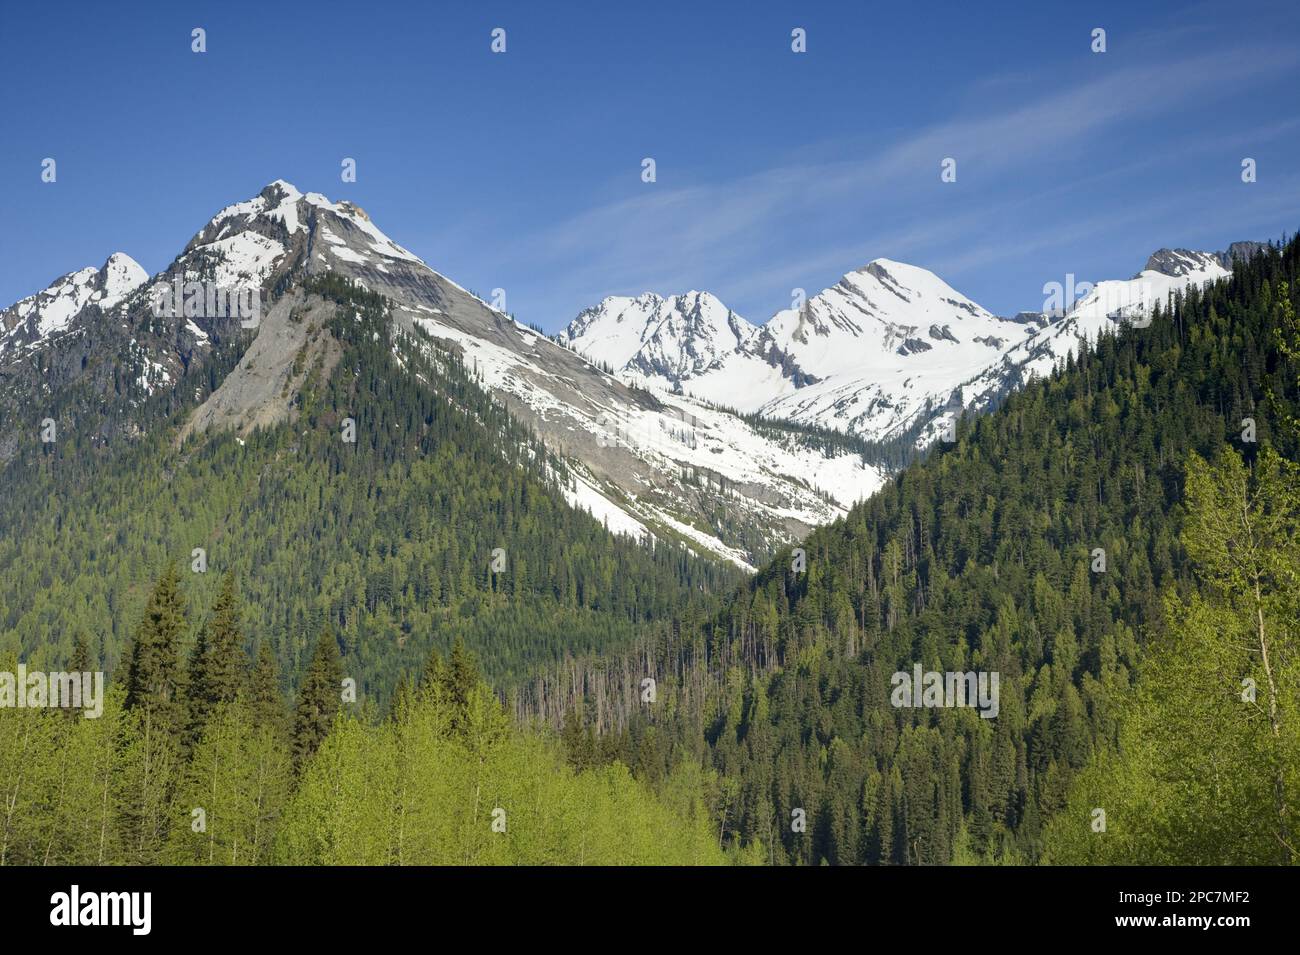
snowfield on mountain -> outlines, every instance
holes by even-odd
[[[1226,253],[1160,249],[1134,279],[1079,286],[1075,301],[1055,314],[1046,307],[1007,318],[994,315],[923,268],[879,257],[798,306],[777,311],[765,325],[754,325],[729,310],[716,296],[702,291],[666,298],[650,292],[634,297],[612,296],[578,314],[562,335],[571,348],[613,368],[627,381],[693,396],[750,413],[841,431],[879,442],[908,435],[922,448],[934,441],[957,413],[986,411],[1033,375],[1042,376],[1102,330],[1123,321],[1139,322],[1155,304],[1190,286],[1228,277],[1232,259],[1250,255],[1260,243],[1235,243]]]

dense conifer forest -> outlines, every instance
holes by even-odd
[[[596,730],[614,738],[600,747],[651,776],[680,754],[706,759],[722,778],[717,814],[729,843],[765,846],[770,861],[812,864],[1078,861],[1273,863],[1295,861],[1296,787],[1300,779],[1300,632],[1300,502],[1296,308],[1300,246],[1294,241],[1238,266],[1232,279],[1175,300],[1146,328],[1127,327],[1006,401],[998,412],[962,424],[954,444],[938,448],[848,515],[765,567],[716,615],[692,620],[615,661],[585,659],[534,682],[519,712],[572,723],[573,749],[591,755]],[[1001,706],[992,720],[970,709],[892,706],[891,677],[919,665],[927,672],[997,671]],[[663,705],[620,711],[594,701],[628,696],[621,684],[653,673]]]
[[[315,333],[335,336],[345,350],[328,380],[313,379],[297,398],[296,420],[240,438],[231,433],[194,437],[178,445],[179,428],[199,400],[160,399],[141,411],[145,426],[134,444],[106,448],[71,424],[52,445],[33,440],[5,470],[0,525],[0,648],[50,668],[66,659],[82,634],[103,666],[116,671],[153,582],[168,561],[184,565],[201,606],[211,602],[222,572],[237,573],[250,617],[248,633],[268,645],[292,685],[325,627],[336,633],[347,668],[367,693],[385,699],[403,669],[417,667],[433,646],[446,652],[457,635],[478,651],[490,678],[503,684],[566,652],[597,651],[631,640],[639,624],[669,617],[735,582],[736,570],[696,558],[674,545],[650,549],[611,535],[593,518],[566,505],[556,488],[567,479],[563,465],[485,393],[457,356],[430,341],[396,340],[383,299],[335,276],[310,281],[311,292],[337,303],[336,319]],[[175,389],[201,398],[214,389],[219,375],[205,371]],[[341,439],[344,419],[355,421],[355,443]],[[193,574],[196,547],[209,571]]]

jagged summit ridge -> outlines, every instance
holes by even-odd
[[[1264,244],[1238,241],[1221,253],[1161,248],[1132,280],[1098,282],[1058,310],[1026,311],[1009,318],[996,316],[923,267],[877,257],[813,297],[776,312],[768,322],[734,337],[707,326],[682,326],[685,336],[675,344],[663,340],[677,326],[653,318],[666,299],[654,294],[631,299],[610,298],[582,312],[563,333],[570,346],[603,361],[638,383],[679,391],[742,410],[840,430],[879,441],[914,433],[920,445],[932,440],[958,409],[982,410],[1034,374],[1043,374],[1103,328],[1149,313],[1154,304],[1187,287],[1227,277],[1234,261],[1250,257]],[[692,364],[659,360],[676,349],[711,355],[711,361]]]
[[[707,292],[692,291],[666,299],[650,291],[635,297],[612,296],[580,314],[564,332],[570,345],[594,360],[651,378],[676,379],[698,376],[721,366],[729,355],[742,352],[758,329]]]
[[[102,313],[114,309],[147,281],[148,276],[144,269],[126,253],[114,252],[100,268],[88,267],[61,276],[41,291],[22,299],[0,312],[0,353],[13,349],[29,349],[75,326],[77,320],[85,310],[93,307]]]
[[[659,335],[630,336],[627,315],[641,301],[655,307],[666,299],[608,299],[583,313],[564,333],[571,346],[647,383],[736,408],[877,437],[886,436],[920,414],[928,398],[952,388],[1029,331],[1025,322],[996,317],[925,269],[886,258],[876,258],[810,299],[776,313],[765,325],[691,325],[692,338],[679,343],[683,350],[710,356],[710,361],[676,365],[656,360],[658,354],[673,351],[663,340],[673,323],[653,324]],[[715,313],[731,314],[719,301]]]

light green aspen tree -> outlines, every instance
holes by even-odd
[[[16,708],[10,704],[0,708],[0,865],[31,864],[39,861],[38,847],[47,840],[50,820],[42,811],[52,771],[56,772],[53,745],[60,727],[56,722],[62,715],[41,709]]]
[[[1068,805],[1053,823],[1048,838],[1048,859],[1065,863],[1259,865],[1296,863],[1297,791],[1300,786],[1300,510],[1300,473],[1267,448],[1257,457],[1252,475],[1236,452],[1227,448],[1213,467],[1195,454],[1189,459],[1183,540],[1198,578],[1198,589],[1185,598],[1171,592],[1166,598],[1167,633],[1145,655],[1134,696],[1126,708],[1117,752],[1103,751],[1075,785]],[[1092,819],[1098,810],[1104,811],[1104,831]]]
[[[49,865],[99,865],[115,861],[119,850],[117,825],[119,811],[114,798],[114,782],[120,770],[121,751],[119,747],[123,730],[122,693],[121,688],[105,693],[101,715],[89,719],[79,713],[64,721],[56,750],[49,755],[54,768],[51,788],[47,790],[46,810],[51,818],[39,863]]]
[[[173,803],[174,787],[180,766],[179,747],[174,721],[169,718],[160,718],[153,708],[142,706],[128,712],[124,718],[120,743],[122,747],[119,769],[116,774],[114,798],[117,805],[123,861],[133,864],[155,864],[159,861],[173,821]]]

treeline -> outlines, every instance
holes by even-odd
[[[1107,334],[1050,376],[1009,397],[997,413],[962,423],[956,443],[913,465],[842,520],[809,536],[802,558],[787,551],[743,586],[720,614],[678,624],[619,660],[570,662],[520,689],[519,711],[564,720],[558,700],[583,699],[585,725],[633,740],[652,731],[669,754],[705,752],[722,777],[724,834],[735,845],[766,844],[771,861],[813,864],[1015,862],[1086,856],[1078,843],[1050,850],[1049,821],[1056,817],[1079,841],[1093,836],[1091,809],[1109,804],[1125,829],[1128,849],[1111,857],[1135,861],[1166,837],[1173,818],[1195,832],[1202,850],[1169,838],[1163,860],[1203,861],[1222,837],[1196,822],[1233,814],[1241,840],[1217,858],[1271,862],[1293,857],[1295,797],[1295,681],[1280,678],[1295,663],[1295,478],[1282,462],[1300,458],[1295,308],[1300,249],[1295,241],[1237,265],[1232,280],[1189,292],[1155,315],[1151,327]],[[998,716],[983,720],[973,708],[900,708],[891,702],[891,677],[919,665],[926,671],[999,673]],[[1275,572],[1268,579],[1222,570],[1242,543],[1207,543],[1207,532],[1186,530],[1229,517],[1272,524],[1269,537],[1250,544]],[[625,724],[591,714],[593,689],[608,699],[630,698],[623,681],[656,678],[659,704],[620,708]],[[1257,585],[1266,604],[1273,673],[1270,683],[1259,639],[1244,631]],[[1260,687],[1254,709],[1235,706],[1245,678]],[[1215,766],[1197,786],[1178,788],[1195,775],[1197,751]],[[1233,454],[1254,477],[1233,478]],[[1117,752],[1125,775],[1105,772]],[[1172,660],[1196,671],[1170,677]],[[1206,607],[1236,608],[1220,619]],[[1145,789],[1124,788],[1141,774]]]
[[[68,658],[75,634],[85,633],[106,669],[116,670],[158,567],[180,555],[199,570],[197,548],[210,572],[192,574],[201,604],[212,602],[221,573],[233,570],[245,589],[252,631],[274,656],[279,671],[297,679],[323,629],[331,629],[363,690],[382,697],[435,646],[446,652],[457,634],[479,653],[493,682],[505,684],[566,653],[588,653],[630,642],[645,623],[665,619],[735,583],[736,570],[693,557],[676,546],[647,547],[609,534],[598,521],[566,504],[558,488],[564,466],[483,391],[455,353],[393,330],[385,300],[333,275],[307,281],[308,292],[337,303],[335,320],[311,333],[335,336],[344,355],[328,377],[315,370],[295,403],[292,421],[239,438],[226,432],[175,444],[177,430],[209,387],[187,379],[176,390],[198,396],[178,406],[142,407],[136,443],[103,448],[68,421],[53,447],[33,444],[5,468],[0,514],[0,648],[27,660]],[[343,440],[346,418],[354,425],[355,442]]]
[[[916,446],[924,427],[925,417],[894,437],[881,440],[872,440],[816,425],[765,416],[758,412],[745,414],[732,411],[758,431],[773,439],[783,438],[787,441],[831,455],[846,451],[858,454],[864,464],[880,468],[888,473],[896,473],[924,455]]]
[[[747,858],[723,853],[711,814],[713,781],[697,764],[678,763],[653,791],[616,762],[582,770],[569,765],[553,735],[515,727],[459,641],[446,662],[435,651],[415,680],[403,678],[387,713],[357,695],[345,674],[334,635],[321,634],[291,712],[285,707],[271,654],[246,655],[234,582],[228,575],[194,646],[186,653],[187,616],[178,573],[172,568],[159,579],[132,640],[126,672],[110,689],[97,717],[71,707],[0,708],[0,865],[123,864],[718,864]],[[87,645],[81,641],[69,669],[94,668]],[[17,661],[10,657],[0,668],[13,673]]]

